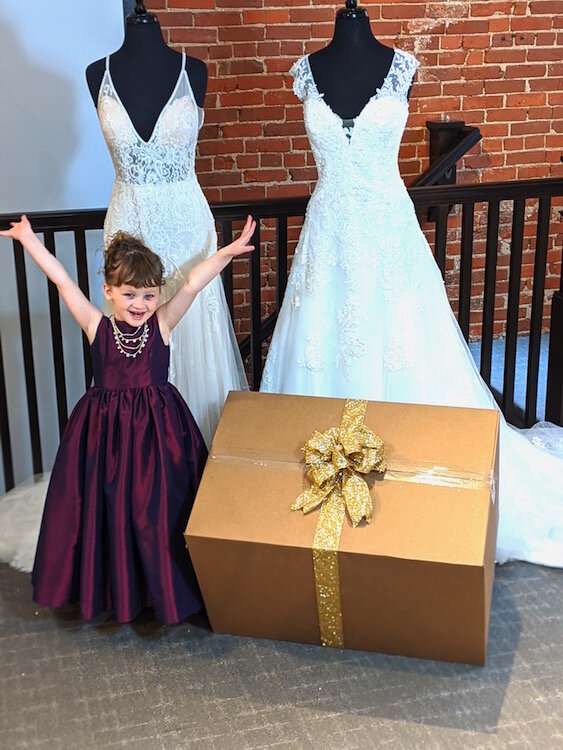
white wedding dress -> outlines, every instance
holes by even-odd
[[[102,130],[115,167],[116,177],[104,226],[104,238],[106,242],[120,229],[138,237],[163,260],[167,277],[163,298],[167,298],[179,288],[190,268],[217,251],[217,237],[213,217],[196,177],[194,166],[196,144],[204,113],[196,103],[186,70],[184,53],[178,80],[156,123],[149,141],[145,142],[137,133],[112,81],[108,56],[100,89],[97,108]],[[229,390],[248,389],[247,382],[220,278],[215,278],[198,296],[189,310],[172,333],[170,341],[170,380],[183,395],[209,447]]]
[[[217,251],[217,239],[213,217],[196,177],[194,163],[196,144],[204,112],[197,106],[185,67],[185,54],[177,83],[158,119],[148,143],[139,137],[112,82],[108,58],[98,97],[98,113],[102,129],[115,166],[116,178],[104,226],[104,237],[106,241],[118,230],[126,231],[140,238],[163,259],[167,276],[163,297],[168,298],[179,286],[191,267]],[[247,390],[248,386],[220,278],[216,278],[196,298],[190,309],[173,331],[170,341],[170,380],[184,396],[209,448],[229,390]],[[32,570],[49,475],[26,481],[0,499],[0,559],[21,570]]]
[[[399,145],[408,116],[408,92],[418,63],[411,54],[397,50],[384,83],[352,122],[345,122],[330,109],[317,89],[307,56],[293,65],[294,93],[303,101],[304,119],[318,171],[318,182],[311,197],[291,269],[284,300],[270,346],[261,385],[263,391],[285,393],[486,408],[499,408],[479,373],[452,312],[439,269],[421,229],[398,168]],[[552,566],[563,566],[563,429],[554,427],[523,432],[508,426],[501,414],[498,560],[519,559]],[[533,443],[550,442],[544,449]]]

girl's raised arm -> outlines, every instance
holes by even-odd
[[[0,232],[0,236],[11,238],[19,241],[38,266],[56,286],[58,291],[71,313],[92,343],[99,323],[103,314],[90,302],[77,285],[70,277],[62,264],[45,247],[34,233],[26,216],[22,215],[20,222],[11,222],[11,229]]]
[[[234,257],[254,250],[254,246],[248,244],[252,237],[256,226],[255,220],[249,215],[240,236],[233,242],[221,249],[212,256],[195,267],[190,272],[185,283],[169,301],[158,308],[157,315],[162,333],[167,334],[174,328],[189,308],[199,292],[228,265]]]

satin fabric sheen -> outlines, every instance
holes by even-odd
[[[152,606],[159,621],[175,623],[202,609],[201,600],[194,572],[182,537],[207,455],[203,438],[189,410],[176,388],[168,382],[169,350],[162,339],[155,315],[149,321],[149,336],[143,351],[135,358],[126,358],[116,347],[109,318],[103,316],[91,348],[95,385],[79,400],[70,417],[59,448],[51,476],[32,575],[35,603],[53,607],[79,602],[81,616],[87,620],[110,611],[119,622],[131,621],[145,606]],[[120,327],[125,333],[134,330],[120,321]]]

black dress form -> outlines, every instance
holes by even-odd
[[[333,39],[326,47],[313,53],[309,57],[310,66],[318,91],[324,95],[324,100],[331,109],[344,120],[351,120],[358,116],[369,100],[382,85],[393,61],[394,50],[384,45],[376,39],[371,30],[369,18],[365,9],[356,6],[356,2],[348,2],[347,7],[339,11],[336,16]]]
[[[151,13],[152,20],[145,22],[137,22],[130,15],[127,20],[123,45],[109,57],[110,71],[115,88],[139,136],[147,142],[150,138],[159,116],[174,90],[181,70],[182,58],[178,52],[170,48],[164,40],[160,25]],[[203,106],[207,83],[207,70],[205,62],[186,55],[186,69],[197,104]],[[91,95],[96,105],[106,65],[105,58],[90,64],[86,70],[86,78]]]

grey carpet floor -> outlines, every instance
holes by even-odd
[[[529,342],[529,335],[519,335],[517,339],[515,371],[514,403],[523,410],[525,409]],[[540,343],[540,354],[538,372],[538,390],[536,403],[538,420],[543,420],[545,416],[545,409],[547,378],[547,371],[549,347],[549,334],[543,334]],[[493,340],[491,366],[491,387],[501,394],[503,390],[504,362],[506,340],[500,338]],[[469,347],[476,364],[480,365],[481,340],[470,342]]]
[[[55,612],[38,608],[31,602],[29,577],[0,564],[0,679],[1,685],[0,748],[104,748],[230,750],[265,748],[331,749],[418,748],[442,750],[499,748],[548,750],[563,747],[563,572],[520,563],[497,568],[491,617],[487,667],[481,668],[368,653],[213,635],[202,618],[176,626],[159,626],[147,614],[128,626],[108,620],[83,624],[72,609]]]
[[[129,625],[118,625],[111,620],[82,623],[73,609],[55,612],[37,608],[31,601],[29,577],[0,563],[0,750],[23,748],[104,748],[223,750],[278,749],[361,750],[374,748],[440,750],[485,750],[491,748],[518,750],[563,748],[563,572],[519,563],[497,568],[491,616],[487,667],[480,668],[382,655],[213,635],[202,618],[174,627],[160,626],[147,614]],[[519,340],[515,402],[524,406],[527,338]],[[548,337],[542,337],[537,417],[543,417]],[[502,387],[504,340],[493,344],[492,385]],[[474,358],[479,361],[479,342],[470,344]]]

